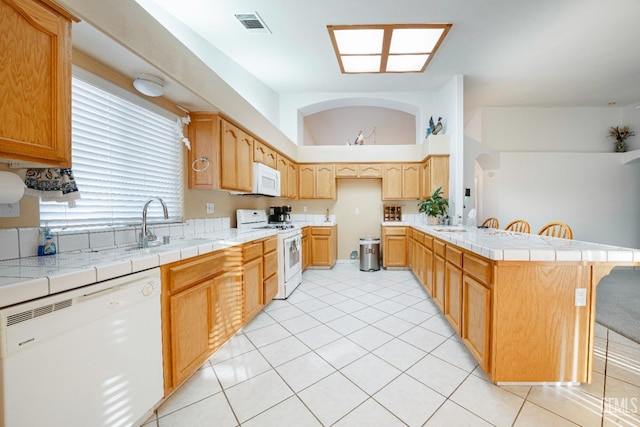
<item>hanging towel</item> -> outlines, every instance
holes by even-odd
[[[79,199],[80,195],[71,169],[41,168],[31,168],[26,171],[25,182],[26,186],[25,195],[38,196],[44,201],[68,202],[70,208],[75,206],[75,200]]]

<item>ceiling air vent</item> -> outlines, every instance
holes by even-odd
[[[271,33],[269,29],[259,16],[257,13],[248,13],[246,14],[235,14],[235,16],[246,29],[249,33],[254,34],[267,34]]]

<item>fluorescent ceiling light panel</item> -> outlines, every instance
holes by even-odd
[[[428,53],[423,55],[391,55],[388,57],[386,71],[389,72],[420,72],[424,66],[429,57]]]
[[[389,51],[392,54],[417,53],[431,53],[434,49],[440,38],[444,30],[445,29],[431,29],[427,28],[423,29],[399,29],[393,29],[391,40],[391,43]]]
[[[384,33],[384,29],[355,29],[353,30],[338,30],[334,32],[337,45],[339,50],[342,55],[361,54],[382,54],[382,45]]]
[[[342,73],[379,73],[424,72],[452,25],[448,24],[398,24],[396,25],[355,25],[327,26],[337,59]]]
[[[361,56],[343,56],[342,61],[345,73],[376,73],[380,71],[381,55],[363,55]]]

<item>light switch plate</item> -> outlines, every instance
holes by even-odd
[[[213,214],[214,212],[214,203],[206,203],[206,213],[209,214]]]

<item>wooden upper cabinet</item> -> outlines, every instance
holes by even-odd
[[[188,184],[190,189],[218,189],[220,186],[219,178],[220,162],[219,163],[220,143],[219,135],[220,129],[220,119],[217,113],[190,113],[191,120],[188,129],[188,136],[191,143],[191,149],[188,153]]]
[[[336,178],[382,178],[382,166],[379,164],[342,164],[338,163],[340,164],[336,164]]]
[[[220,185],[221,189],[249,192],[252,190],[253,139],[248,133],[222,118],[221,123],[220,154],[221,163],[220,170]]]
[[[387,200],[402,199],[402,164],[388,164],[383,166],[383,175],[382,186],[383,184],[382,196],[383,200]]]
[[[336,164],[336,178],[356,178],[358,175],[358,165],[354,164]]]
[[[336,199],[335,166],[331,164],[302,164],[298,166],[299,178],[299,193],[298,195],[300,199]]]
[[[276,165],[276,169],[280,172],[280,177],[281,197],[289,197],[289,186],[288,177],[290,161],[285,157],[284,157],[277,153]]]
[[[421,197],[426,198],[431,194],[439,187],[441,187],[445,198],[448,198],[449,182],[449,156],[431,156],[422,165]]]
[[[336,191],[335,170],[333,164],[318,164],[316,171],[316,198],[321,199],[336,199]]]
[[[71,36],[72,22],[78,20],[50,1],[27,0],[2,1],[0,5],[0,154],[1,158],[61,167],[71,167],[71,55],[72,43]]]
[[[409,163],[405,164],[388,164],[384,165],[382,170],[383,184],[383,200],[405,200],[418,198],[420,186],[420,171],[419,164],[415,163]]]
[[[382,166],[379,164],[358,164],[358,178],[382,178]]]
[[[287,176],[288,184],[288,188],[287,197],[291,199],[298,199],[298,166],[293,162],[289,162],[289,168]]]
[[[315,198],[316,165],[312,164],[301,164],[298,169],[299,175],[299,195],[298,193],[300,199],[311,199]]]
[[[278,156],[275,150],[274,150],[264,143],[262,141],[254,140],[253,155],[253,161],[264,164],[272,168],[277,168],[277,158]],[[281,178],[282,180],[282,173]]]
[[[278,153],[277,156],[276,169],[280,172],[281,188],[281,197],[284,197],[292,199],[296,199],[298,194],[298,189],[297,168],[296,164]]]
[[[402,199],[417,199],[420,194],[420,171],[419,164],[404,164],[402,167]]]

